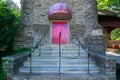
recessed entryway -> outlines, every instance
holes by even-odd
[[[51,27],[51,43],[54,44],[59,44],[59,37],[60,39],[60,43],[63,44],[68,44],[68,42],[69,30],[68,32],[69,25],[67,21],[64,22],[63,20],[62,22],[60,21],[55,22],[57,21],[53,21]]]

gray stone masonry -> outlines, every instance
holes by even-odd
[[[65,2],[67,5],[71,10],[72,14],[72,18],[71,20],[67,20],[69,24],[69,43],[68,45],[72,44],[76,44],[77,41],[76,40],[74,36],[75,34],[79,39],[87,48],[93,59],[97,64],[100,68],[101,73],[103,73],[107,76],[99,79],[95,77],[88,77],[83,79],[69,78],[63,78],[60,80],[116,80],[115,75],[116,68],[115,61],[112,57],[108,56],[105,56],[105,39],[102,34],[103,34],[102,26],[98,23],[97,10],[97,4],[96,0],[61,0],[61,2]],[[43,45],[51,45],[51,28],[51,22],[55,20],[49,20],[48,17],[48,11],[52,5],[53,5],[59,1],[57,0],[21,0],[22,7],[21,8],[21,18],[20,29],[20,34],[17,36],[15,36],[14,47],[14,49],[23,47],[27,47],[32,48],[42,37],[45,33],[47,33],[42,42]],[[10,62],[8,62],[11,67],[10,68],[10,72],[14,73],[14,62],[17,62],[16,58],[11,60],[11,58],[9,58],[10,60]],[[38,80],[59,80],[61,79],[55,78],[49,78],[49,79],[45,77],[46,78],[41,78]],[[30,76],[31,77],[30,80],[34,80],[34,78]],[[18,59],[23,59],[22,57]],[[25,80],[21,77],[22,79],[20,80]],[[39,76],[35,77],[38,78],[39,78]],[[18,61],[17,65],[19,63]],[[7,67],[5,66],[4,66],[5,68]],[[63,21],[65,20],[60,20]]]
[[[11,77],[15,74],[19,72],[18,69],[19,67],[23,65],[23,62],[27,60],[28,56],[28,53],[23,53],[21,54],[17,54],[5,57],[2,58],[2,60],[6,62],[3,63],[3,68],[6,73],[7,73],[7,77]]]
[[[52,5],[53,5],[59,1],[57,0],[22,0],[21,2],[22,6],[21,11],[21,15],[22,17],[20,27],[23,30],[20,30],[20,34],[16,37],[15,38],[14,48],[25,47],[33,47],[38,40],[39,40],[46,30],[48,27],[47,35],[43,43],[44,44],[51,44],[51,21],[53,20],[49,20],[48,17],[48,11]],[[85,43],[84,40],[85,37],[88,39],[87,37],[92,36],[97,34],[98,35],[102,35],[102,28],[98,23],[97,17],[97,13],[96,4],[97,6],[96,0],[61,0],[61,2],[65,2],[71,10],[72,14],[72,19],[67,21],[69,22],[69,44],[73,44],[75,41],[74,35],[77,35],[83,44]],[[105,45],[101,45],[102,48]],[[30,37],[30,42],[29,40]],[[22,35],[24,36],[21,36]]]
[[[92,58],[95,62],[97,66],[98,64],[100,71],[100,73],[102,73],[106,75],[107,77],[108,75],[108,80],[116,80],[116,61],[114,57],[105,55],[95,54],[91,54],[90,57],[91,55],[91,60]]]
[[[15,80],[109,80],[107,77],[103,76],[104,77],[99,77],[99,75],[90,75],[92,76],[84,75],[79,75],[83,77],[74,77],[66,76],[68,77],[60,76],[21,76],[17,78],[16,76],[14,79]],[[114,79],[113,78],[113,80],[114,80]]]
[[[106,52],[105,48],[106,50],[105,39],[103,36],[89,36],[85,38],[85,44],[87,45],[87,49],[88,48],[90,53],[101,54],[105,54],[105,50]]]

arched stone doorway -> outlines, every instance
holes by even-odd
[[[50,31],[51,35],[51,39],[50,40],[51,44],[58,44],[59,43],[64,44],[68,44],[69,42],[69,21],[72,17],[72,15],[71,11],[66,4],[67,3],[58,2],[60,3],[55,3],[55,4],[51,6],[48,12],[48,19],[50,20],[51,26],[51,33]]]

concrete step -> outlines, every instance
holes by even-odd
[[[65,52],[61,52],[61,56],[79,56],[86,55],[88,54],[84,52],[80,52],[80,55],[79,52],[75,51],[67,51]],[[42,52],[41,51],[40,56],[59,56],[59,52],[57,51],[51,52],[45,51],[47,52]],[[31,55],[36,56],[40,55],[38,54],[40,53],[34,53]]]
[[[61,48],[60,50],[63,51],[78,51],[79,49],[80,48]],[[60,48],[53,48],[55,49],[51,48],[41,48],[41,51],[59,51],[59,49]],[[85,51],[82,49],[79,50],[81,51]],[[35,50],[38,51],[39,51],[39,47],[38,49]]]
[[[65,54],[68,53],[72,53],[70,54],[75,53],[79,53],[79,51],[60,51],[60,52]],[[52,54],[56,53],[59,53],[59,51],[41,51],[42,54],[49,53],[54,53]],[[87,52],[84,51],[80,51],[81,54],[85,54]],[[33,52],[36,53],[40,53],[38,52]]]
[[[59,74],[42,74],[44,75],[40,74],[36,75],[38,74],[27,75],[29,74],[23,74],[22,72],[22,74],[14,76],[12,80],[108,80],[106,76],[102,74],[99,73],[95,74],[97,73],[93,74],[79,74],[71,73],[69,74],[70,73],[63,74],[62,73],[60,77]]]
[[[80,50],[85,50],[82,48],[75,45],[74,46],[72,45],[61,45],[61,50],[64,51],[78,51],[79,49],[80,48]],[[35,51],[39,51],[39,48],[41,48],[41,51],[47,51],[45,50],[50,51],[54,51],[59,50],[59,45],[51,45],[47,46],[42,46],[40,47],[39,45],[38,50]]]
[[[62,57],[68,57],[66,56],[73,57],[71,56],[75,57],[80,55],[78,54],[61,54]],[[58,54],[41,54],[40,56],[51,56],[56,57],[60,55]],[[40,55],[38,54],[32,54],[32,56],[38,56]]]
[[[59,59],[57,60],[61,59],[65,60],[64,59],[66,60],[67,58],[68,60],[75,59],[88,59],[88,55],[82,55],[78,56],[60,56],[62,57],[56,56],[32,56],[32,60],[42,60],[47,59],[45,60],[54,59]],[[30,58],[27,59],[30,60]]]
[[[88,69],[88,66],[61,66],[60,70],[62,74],[63,73],[87,73]],[[32,67],[32,73],[59,73],[59,66],[41,66],[39,67]],[[89,66],[90,68],[89,69],[90,73],[99,73],[99,71],[97,67],[95,66],[91,66],[93,65]],[[30,68],[28,67],[23,67],[19,69],[21,71],[19,72],[25,73],[29,73],[30,72]]]
[[[51,61],[53,62],[47,61],[35,61],[31,63],[32,67],[37,66],[58,66],[59,64],[59,62],[55,62]],[[75,61],[69,62],[71,61],[67,62],[68,61],[65,62],[61,62],[61,65],[65,66],[66,65],[72,66],[70,65],[74,66],[78,66],[78,65],[82,66],[86,65],[87,67],[88,63],[87,61],[82,61],[78,62],[80,61]],[[24,65],[25,66],[29,67],[30,66],[30,62],[25,62]],[[89,64],[90,65],[94,65],[94,62],[90,61]]]
[[[89,56],[87,55],[81,55],[79,56],[61,56],[61,59],[84,59]],[[59,56],[32,56],[32,59],[59,59]]]
[[[47,50],[45,51],[41,51],[41,53],[58,53],[60,51],[58,50],[53,51],[51,50]],[[78,53],[79,51],[71,51],[73,50],[69,51],[62,51],[61,49],[61,53]],[[83,53],[87,53],[84,51],[80,51],[81,54]],[[39,53],[39,51],[35,51],[37,52],[33,52],[35,53]]]
[[[69,48],[70,47],[66,48],[61,47],[60,49],[63,51],[75,51],[79,49],[79,48],[76,47],[72,48],[73,47]],[[59,50],[59,47],[55,48],[47,48],[41,47],[41,50],[44,51],[48,50],[48,51],[52,50],[51,51]],[[36,51],[39,50],[40,46],[37,50],[36,48]],[[83,50],[82,48],[81,50]]]
[[[46,65],[58,65],[59,63],[59,59],[32,59],[32,63],[31,61],[32,65],[37,66],[38,66],[41,65],[39,66]],[[61,59],[61,65],[88,65],[88,59]],[[29,60],[25,62],[24,61],[24,66],[29,66],[30,64],[30,60]],[[89,64],[94,64],[94,62],[90,60],[89,59]]]
[[[17,80],[49,80],[104,80],[108,79],[104,76],[105,75],[99,74],[99,69],[90,58],[89,62],[90,62],[89,66],[89,70],[90,74],[88,74],[88,55],[81,47],[80,52],[81,53],[79,56],[78,50],[79,50],[78,46],[74,45],[61,45],[61,54],[62,56],[60,57],[61,59],[61,65],[59,69],[59,50],[59,49],[58,45],[46,45],[41,47],[41,54],[39,57],[39,47],[32,55],[32,67],[31,65],[32,74],[30,74],[30,59],[27,60],[21,68],[19,68],[19,74],[15,74],[17,75],[16,78],[18,78]],[[59,70],[60,69],[61,76],[60,77]],[[95,75],[92,75],[93,74]]]
[[[73,74],[71,73],[78,74],[83,74],[88,73],[88,55],[81,47],[80,54],[79,56],[78,46],[68,45],[62,45],[61,48],[61,57],[59,57],[59,49],[58,45],[53,45],[51,46],[42,46],[41,48],[41,52],[40,56],[38,56],[39,54],[39,48],[32,54],[32,58],[31,62],[32,66],[31,64],[32,73],[37,74],[59,74],[59,68],[60,70],[60,72],[63,74]],[[30,59],[29,59],[25,62],[24,63],[23,67],[22,67],[19,69],[20,73],[29,73],[30,71]],[[89,63],[90,61],[89,65],[90,73],[99,73],[99,69],[90,58]],[[59,58],[61,59],[61,63],[60,64],[61,64],[60,68],[59,67]]]
[[[56,48],[60,46],[57,44],[55,45],[47,45],[39,46],[37,47],[49,48]],[[71,47],[69,48],[76,47],[74,48],[78,47],[78,45],[68,44],[69,45],[65,44],[67,45],[61,45],[62,48],[66,48]]]
[[[32,63],[31,61],[32,65],[36,66],[43,65],[58,65],[59,63],[59,57],[49,56],[36,56],[32,57]],[[88,62],[88,58],[85,56],[81,56],[71,57],[67,57],[63,56],[65,57],[61,57],[61,64],[64,65],[85,65],[86,64],[87,66]],[[25,62],[24,65],[25,66],[29,66],[30,62],[30,59],[27,59],[29,60]],[[90,64],[94,64],[94,62],[89,59]]]
[[[86,58],[74,59],[62,59],[61,57],[61,62],[85,62],[86,61],[87,63],[88,59]],[[35,62],[45,62],[43,63],[48,62],[59,62],[59,59],[35,59],[35,58],[30,61]],[[28,63],[30,60],[29,58]],[[91,61],[90,59],[89,61]]]

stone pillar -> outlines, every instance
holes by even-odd
[[[83,1],[84,5],[84,20],[85,24],[84,22],[85,26],[85,30],[86,30],[85,34],[86,32],[85,37],[85,43],[92,54],[93,53],[97,53],[98,55],[98,53],[103,54],[105,54],[105,47],[104,43],[105,45],[105,40],[103,36],[103,31],[102,26],[98,23],[98,19],[97,15],[98,17],[97,10],[97,4],[96,0],[86,0],[88,1]]]
[[[111,56],[107,56],[106,59],[105,68],[106,66],[106,76],[108,76],[108,80],[116,80],[116,62],[115,58]]]
[[[98,17],[97,10],[97,4],[96,0],[85,0],[87,1],[83,0],[84,8],[83,6],[84,17],[84,21],[86,33],[86,35],[91,35],[95,32],[94,29],[97,30],[95,29],[101,29],[101,27],[98,23],[98,19],[97,15]],[[98,33],[95,35],[101,35],[101,33],[98,34]],[[100,31],[101,30],[99,30],[99,31]]]

